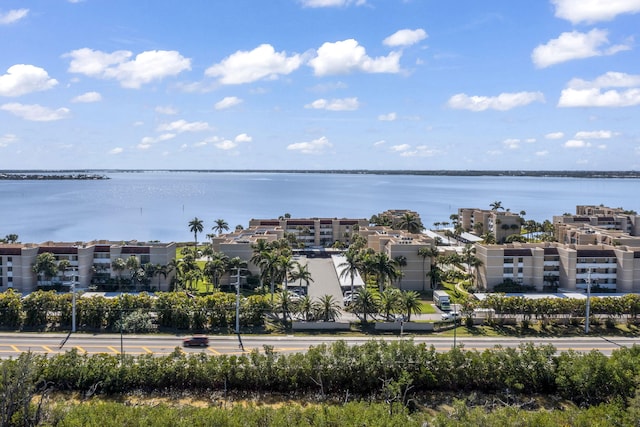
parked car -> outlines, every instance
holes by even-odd
[[[196,335],[183,339],[183,346],[186,347],[196,346],[205,347],[209,345],[209,339],[207,336],[201,335]]]
[[[446,313],[442,313],[442,320],[451,320],[459,318],[460,314],[457,312],[444,312]]]

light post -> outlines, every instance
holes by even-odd
[[[236,269],[237,270],[236,275],[236,280],[235,284],[236,288],[236,313],[235,332],[238,338],[239,342],[239,348],[244,351],[243,343],[242,342],[240,332],[240,275],[241,267],[237,266]]]
[[[591,280],[591,268],[589,268],[587,272],[587,277],[586,281],[587,289],[586,307],[585,330],[585,334],[589,334],[590,318],[590,302]]]
[[[72,333],[76,333],[76,290],[75,271],[77,271],[73,268],[71,269],[72,273],[71,287],[72,297]]]
[[[456,346],[457,334],[457,312],[456,305],[458,304],[453,304],[453,310],[454,330],[454,339],[453,348],[455,351]]]

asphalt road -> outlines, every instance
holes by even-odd
[[[104,335],[74,334],[61,346],[67,335],[59,334],[17,333],[0,334],[0,358],[17,357],[20,353],[29,351],[40,354],[59,354],[74,348],[83,353],[94,354],[103,353],[117,355],[123,352],[127,354],[145,354],[166,355],[178,348],[186,353],[201,352],[212,355],[231,354],[243,354],[236,336],[210,336],[210,346],[203,348],[182,348],[182,337],[177,336],[139,335],[124,335],[121,340],[120,335]],[[574,350],[584,352],[595,349],[609,356],[614,349],[640,343],[640,338],[612,338],[592,336],[572,338],[494,338],[456,337],[456,345],[463,345],[465,349],[481,351],[499,345],[505,347],[516,347],[524,342],[532,342],[536,344],[553,344],[558,351]],[[277,353],[305,352],[310,346],[342,340],[354,345],[374,339],[397,340],[401,337],[380,337],[287,336],[246,336],[242,338],[245,353],[254,349],[262,352],[265,346],[272,346]],[[434,346],[437,351],[449,351],[453,345],[453,337],[411,336],[415,343],[426,343]]]

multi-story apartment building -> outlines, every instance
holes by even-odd
[[[569,244],[619,244],[640,246],[640,216],[634,212],[626,211],[621,208],[612,208],[601,206],[592,206],[578,205],[576,209],[576,215],[566,214],[553,217],[555,237],[557,241]]]
[[[357,232],[358,228],[369,225],[369,220],[365,219],[309,218],[281,218],[279,219],[250,219],[249,228],[260,227],[270,227],[279,228],[284,233],[289,233],[294,235],[298,241],[303,242],[306,247],[330,247],[337,241],[342,242],[348,246],[352,233]]]
[[[619,292],[640,292],[640,248],[627,246],[561,244],[561,243],[517,243],[506,245],[484,245],[480,244],[476,246],[476,255],[482,263],[478,270],[478,288],[487,291],[492,291],[494,287],[508,279],[526,286],[531,286],[540,292],[547,286],[554,286],[567,290],[585,290],[588,282],[595,287],[605,288]]]
[[[504,242],[507,236],[514,234],[520,234],[523,219],[517,214],[507,211],[486,210],[474,208],[460,208],[458,211],[458,223],[464,231],[470,232],[479,236],[485,233],[492,233],[495,237],[496,242]]]
[[[33,268],[39,254],[47,252],[53,254],[57,263],[63,260],[69,260],[69,271],[57,273],[56,277],[51,278],[50,283],[74,280],[78,288],[88,288],[99,279],[114,278],[120,273],[112,268],[112,262],[118,258],[126,259],[134,255],[140,264],[167,265],[176,257],[176,243],[153,243],[93,241],[88,243],[78,242],[74,243],[52,242],[47,242],[39,244],[0,244],[0,291],[11,288],[19,292],[26,293],[36,290],[38,283],[38,278]],[[161,290],[168,290],[173,274],[173,273],[153,279],[154,286]]]

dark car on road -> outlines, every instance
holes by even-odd
[[[183,346],[186,347],[196,346],[205,347],[209,345],[209,338],[206,336],[200,335],[197,335],[183,339]]]

